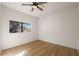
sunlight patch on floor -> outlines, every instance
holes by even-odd
[[[28,51],[27,50],[23,50],[25,51],[22,51],[15,55],[16,56],[23,56],[28,55]]]

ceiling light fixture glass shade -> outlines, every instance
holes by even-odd
[[[37,8],[34,4],[32,7],[32,8],[36,9]]]

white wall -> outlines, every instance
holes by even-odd
[[[78,6],[78,51],[79,49],[79,4]]]
[[[42,40],[53,43],[65,46],[77,49],[77,40],[78,42],[77,37],[77,7],[71,7],[73,8],[69,8],[61,11],[55,14],[53,14],[41,17],[39,20],[39,39]]]
[[[0,23],[0,53],[1,51],[1,21]],[[0,22],[1,20],[1,4],[0,6]]]
[[[0,17],[1,15],[1,4],[0,6]]]
[[[15,10],[2,6],[2,47],[0,48],[5,49],[10,48],[18,45],[30,42],[37,39],[37,26],[38,20],[35,18],[27,15]],[[9,33],[9,20],[13,20],[27,23],[32,23],[32,31],[30,32],[16,33]]]

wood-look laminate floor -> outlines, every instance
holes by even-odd
[[[54,44],[53,44],[46,42],[38,40],[31,42],[30,43],[19,46],[12,48],[4,50],[2,50],[2,54],[0,55],[5,56],[78,56],[78,51],[77,50],[66,47]]]

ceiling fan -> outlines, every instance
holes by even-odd
[[[32,2],[32,4],[22,4],[22,6],[32,6],[32,7],[31,11],[35,11],[33,10],[37,8],[42,11],[44,10],[40,7],[38,6],[43,4],[47,2]]]

